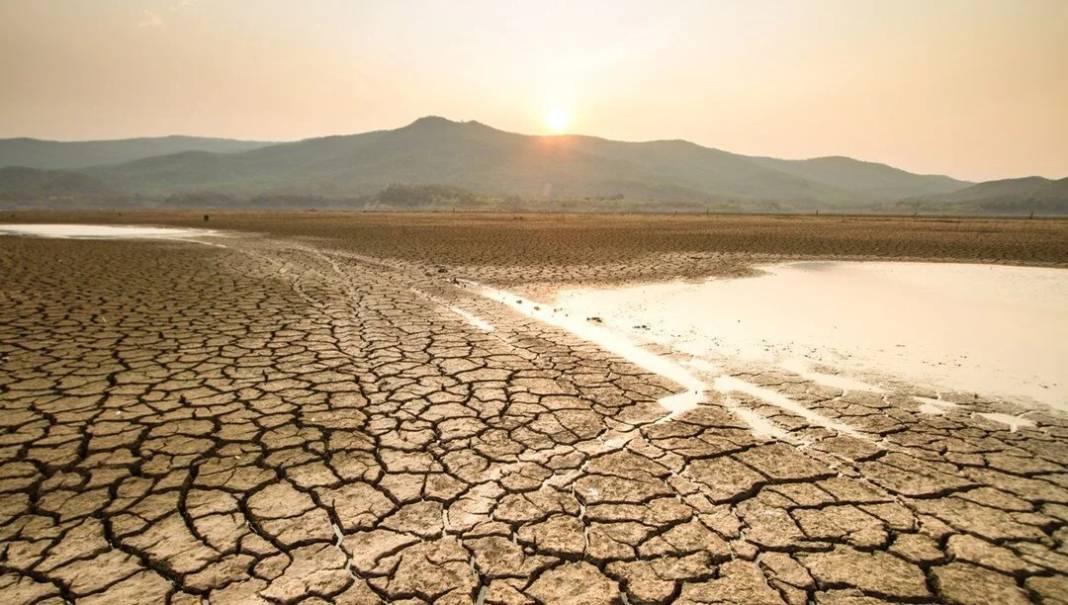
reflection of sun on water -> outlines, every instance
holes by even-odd
[[[543,117],[545,125],[550,132],[554,134],[561,134],[566,132],[571,123],[571,116],[569,111],[559,106],[554,106],[549,109]]]

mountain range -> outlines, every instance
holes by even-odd
[[[194,199],[216,205],[257,205],[257,200],[288,200],[282,205],[401,205],[408,194],[414,206],[470,199],[522,201],[527,208],[554,207],[566,201],[574,208],[645,210],[678,209],[795,210],[933,210],[1068,213],[1068,179],[1057,181],[1033,177],[975,184],[941,175],[914,174],[890,166],[838,156],[795,160],[740,155],[679,140],[624,142],[579,135],[534,136],[505,132],[477,122],[459,122],[428,116],[398,129],[276,143],[183,137],[66,143],[28,139],[0,139],[0,166],[20,166],[19,170],[0,169],[0,198],[35,206],[53,199],[105,198],[126,204],[180,205]]]
[[[193,150],[224,153],[245,151],[265,146],[271,143],[228,139],[182,136],[109,140],[64,142],[25,138],[0,139],[0,166],[16,166],[40,169],[77,169],[98,165],[117,164],[153,156],[160,156]]]

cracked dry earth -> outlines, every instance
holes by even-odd
[[[879,603],[1068,603],[1068,418],[1034,411],[1015,429],[977,413],[1007,411],[1006,404],[969,395],[942,395],[961,405],[925,415],[905,384],[885,394],[837,391],[782,372],[749,372],[739,378],[790,397],[808,411],[801,415],[742,394],[707,393],[697,408],[671,418],[657,401],[680,388],[569,334],[531,320],[455,284],[449,271],[369,258],[279,239],[224,237],[216,248],[187,242],[67,241],[0,237],[0,600],[6,603],[468,603],[497,604],[722,603],[860,605]],[[779,439],[759,438],[736,413],[739,406],[764,415],[782,430]]]

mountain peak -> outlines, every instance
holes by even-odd
[[[460,124],[460,122],[456,122],[440,116],[432,115],[428,115],[417,119],[407,126],[409,128],[432,127],[451,126]]]

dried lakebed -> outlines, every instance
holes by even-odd
[[[605,313],[601,322],[552,317],[553,306],[519,298],[475,273],[331,249],[328,243],[219,234],[206,247],[185,240],[0,238],[0,591],[10,603],[690,603],[1062,603],[1068,593],[1068,420],[1062,412],[1024,408],[992,393],[937,390],[903,379],[882,381],[877,390],[858,389],[853,376],[759,359],[696,356],[654,339],[620,332]]]

